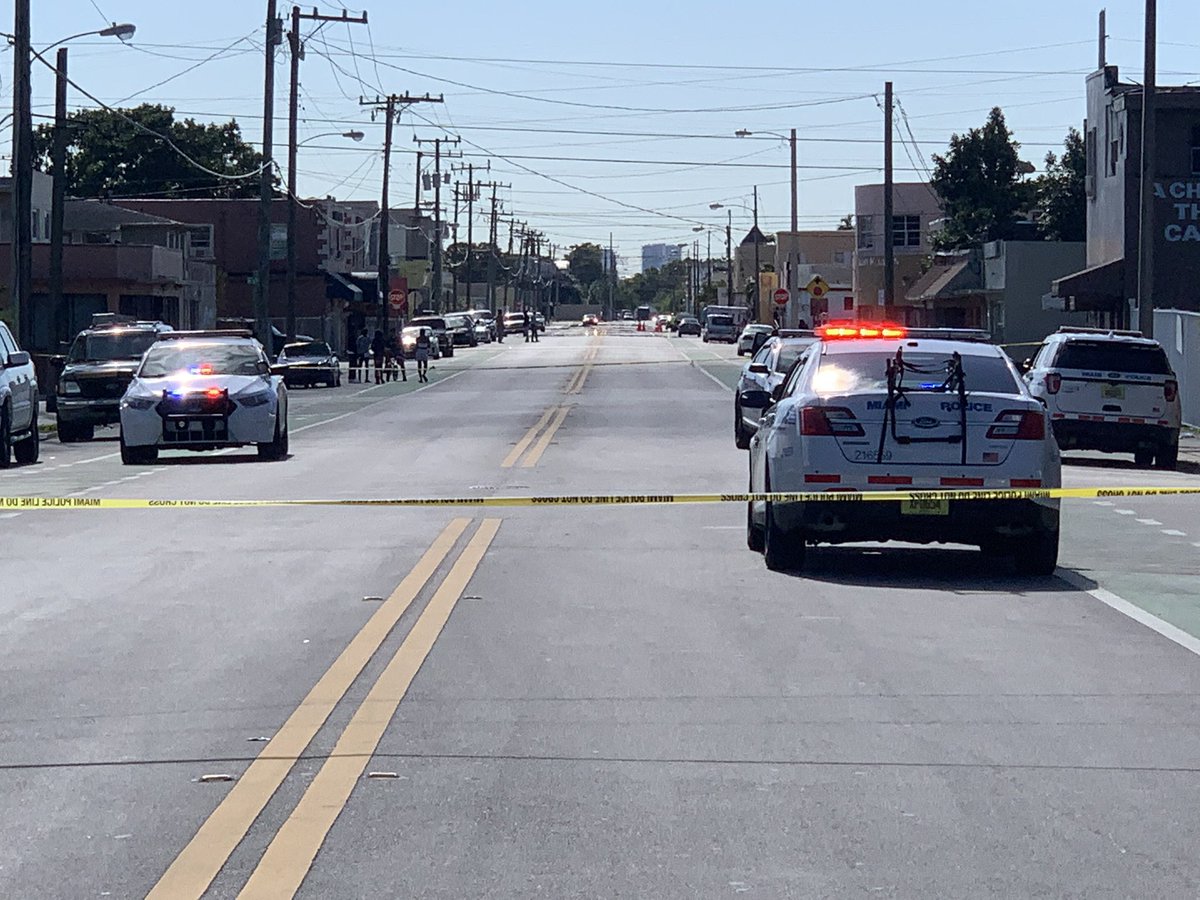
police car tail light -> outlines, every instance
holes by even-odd
[[[812,406],[801,409],[800,434],[810,436],[833,436],[852,437],[864,436],[865,432],[850,409],[839,407]]]
[[[1045,436],[1045,420],[1041,413],[1024,410],[1009,410],[1000,413],[986,433],[987,439],[1032,440],[1043,440]]]
[[[1048,373],[1045,378],[1045,383],[1046,389],[1049,394],[1057,394],[1061,387],[1062,380],[1061,375],[1054,373]]]
[[[1164,397],[1167,402],[1172,402],[1178,397],[1178,382],[1174,380],[1168,380],[1164,382]]]

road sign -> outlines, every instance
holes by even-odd
[[[398,313],[403,312],[406,306],[407,296],[406,290],[402,288],[398,288],[389,291],[389,306],[392,311]]]
[[[829,290],[829,286],[827,282],[818,275],[813,277],[805,289],[811,297],[819,299],[825,297]]]
[[[787,304],[790,298],[788,290],[784,288],[779,288],[773,292],[773,299],[776,305],[782,306]]]

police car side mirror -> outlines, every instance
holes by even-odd
[[[1022,362],[1020,366],[1020,371],[1023,373],[1028,373],[1032,368],[1032,358],[1028,358]]]
[[[30,354],[26,351],[14,351],[8,355],[6,367],[20,367],[28,365],[31,359]]]
[[[764,363],[751,363],[747,370],[751,373],[758,374],[769,374],[770,370],[768,366]]]

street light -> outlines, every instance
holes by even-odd
[[[756,184],[754,190],[754,201],[753,208],[739,203],[730,204],[715,202],[709,204],[710,209],[727,208],[728,221],[727,226],[727,266],[730,266],[728,277],[729,286],[732,293],[731,242],[731,223],[732,215],[729,206],[736,206],[753,213],[753,222],[756,233],[754,244],[755,265],[754,284],[754,299],[756,308],[761,306],[759,295],[760,275],[760,254],[761,234],[758,230],[758,194]],[[754,309],[755,320],[761,318],[759,309]]]
[[[788,141],[790,145],[791,195],[791,230],[793,234],[798,233],[798,188],[797,165],[797,129],[791,128],[789,137],[775,132],[766,131],[761,133]],[[796,263],[793,250],[789,248],[787,263],[787,286],[790,298],[796,298]],[[811,321],[811,309],[805,308],[806,304],[798,304],[798,318]],[[744,129],[740,129],[734,132],[738,138],[752,136],[754,132]]]
[[[32,273],[32,222],[33,143],[30,86],[30,67],[32,56],[56,72],[56,116],[54,146],[52,152],[56,174],[52,193],[50,283],[51,306],[54,319],[54,340],[58,339],[62,324],[62,241],[65,180],[62,174],[66,154],[65,131],[67,72],[67,48],[58,49],[56,64],[49,63],[42,54],[78,38],[92,36],[116,37],[122,40],[133,35],[137,28],[131,24],[113,24],[103,29],[85,31],[62,38],[39,51],[30,46],[29,0],[17,0],[14,34],[0,32],[13,45],[15,53],[13,92],[13,150],[12,155],[13,197],[12,271],[10,293],[15,310],[18,338],[27,350],[33,346]]]
[[[286,290],[286,339],[290,341],[296,338],[296,270],[297,266],[295,233],[297,216],[296,208],[298,203],[296,195],[297,153],[298,148],[307,142],[324,137],[339,135],[344,138],[360,142],[365,134],[357,129],[344,132],[329,132],[313,135],[289,147],[287,201],[286,270],[285,280]]]

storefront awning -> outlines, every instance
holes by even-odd
[[[1053,281],[1051,294],[1043,300],[1043,307],[1063,309],[1069,311],[1112,311],[1123,304],[1127,295],[1125,285],[1125,263],[1124,258],[1094,266]]]
[[[337,273],[327,272],[327,298],[346,301],[354,303],[362,301],[363,297],[362,289]]]
[[[919,302],[954,299],[984,293],[977,269],[973,267],[971,259],[963,259],[952,263],[934,266],[917,280],[905,295],[908,302]]]

